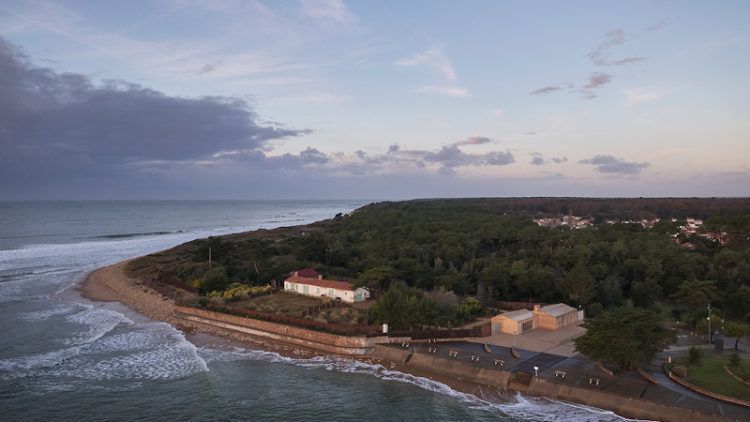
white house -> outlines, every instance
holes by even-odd
[[[323,279],[321,275],[316,278],[301,277],[297,275],[293,275],[284,281],[284,290],[314,297],[328,297],[334,299],[339,299],[345,302],[351,303],[364,301],[370,297],[370,292],[365,288],[361,287],[354,289],[352,283],[341,281]]]

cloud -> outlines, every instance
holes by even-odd
[[[234,98],[220,97],[187,98],[171,96],[142,86],[121,81],[109,81],[98,85],[82,74],[62,73],[33,65],[23,53],[0,38],[0,150],[0,177],[6,181],[26,177],[41,179],[52,178],[62,174],[91,175],[133,171],[142,163],[177,163],[206,160],[223,151],[252,151],[266,148],[270,141],[308,134],[310,130],[293,130],[274,123],[262,122],[246,101]],[[311,151],[303,159],[314,158]]]
[[[444,78],[450,81],[458,80],[456,72],[451,61],[444,53],[441,46],[434,46],[426,50],[410,57],[397,60],[395,64],[399,66],[414,66],[424,64],[436,69]]]
[[[567,87],[568,86],[562,85],[552,85],[550,86],[546,86],[535,90],[530,92],[530,95],[543,95],[555,92],[563,89]]]
[[[567,157],[552,157],[548,160],[545,160],[543,154],[537,152],[533,152],[529,154],[532,158],[529,164],[537,166],[542,165],[549,163],[553,163],[558,164],[563,163],[568,161]]]
[[[472,145],[478,145],[491,143],[495,142],[492,138],[477,136],[473,136],[460,141],[455,142],[453,145],[457,146]]]
[[[417,89],[416,91],[420,93],[427,93],[444,95],[458,97],[467,97],[470,95],[467,89],[460,87],[438,86],[425,86]]]
[[[652,89],[646,88],[632,88],[624,91],[626,106],[632,106],[642,102],[646,102],[655,101],[663,98],[666,94]]]
[[[355,17],[349,10],[343,1],[344,0],[300,0],[300,5],[302,12],[306,15],[317,18],[327,19],[340,22],[349,21],[353,20]]]
[[[628,39],[623,29],[617,28],[611,30],[606,33],[606,37],[604,41],[600,43],[597,47],[587,53],[589,60],[594,64],[600,66],[616,66],[640,62],[647,59],[645,57],[633,56],[615,60],[610,60],[608,57],[611,50],[616,47],[624,44]]]
[[[501,117],[505,114],[505,110],[498,108],[496,109],[491,110],[491,114],[496,117]]]
[[[621,174],[637,174],[650,165],[648,162],[628,162],[623,159],[614,157],[610,155],[597,155],[589,159],[581,160],[578,163],[594,165],[596,170],[602,173]]]
[[[609,74],[599,72],[595,72],[589,76],[588,81],[579,91],[583,98],[591,99],[596,97],[595,91],[601,87],[611,82],[612,76]]]
[[[649,31],[659,31],[663,29],[667,26],[667,23],[665,19],[661,21],[647,27],[648,32]]]
[[[544,165],[545,161],[542,154],[538,153],[531,153],[532,159],[530,162],[531,165]]]

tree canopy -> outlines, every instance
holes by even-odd
[[[675,340],[674,334],[662,325],[662,319],[657,313],[636,307],[621,307],[603,313],[592,319],[586,320],[583,325],[588,330],[584,335],[574,339],[576,350],[594,360],[615,363],[622,369],[631,369],[636,366],[648,364],[654,356]]]

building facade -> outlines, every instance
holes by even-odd
[[[297,275],[293,275],[284,281],[284,290],[313,297],[325,297],[350,303],[359,302],[366,300],[370,297],[370,293],[367,289],[360,287],[355,289],[351,283],[342,281],[324,279],[320,274],[317,278],[301,277]]]
[[[535,305],[533,311],[524,309],[502,313],[491,318],[492,334],[497,334],[501,333],[517,335],[530,331],[537,328],[548,330],[557,330],[564,327],[577,324],[584,319],[583,311],[579,311],[572,307],[562,303],[544,306]]]

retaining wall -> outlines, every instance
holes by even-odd
[[[531,395],[556,399],[614,411],[618,414],[630,418],[656,420],[667,422],[683,422],[687,421],[710,422],[727,421],[727,418],[717,415],[709,415],[686,408],[667,405],[648,400],[618,394],[557,383],[537,378],[533,378],[526,392]]]

